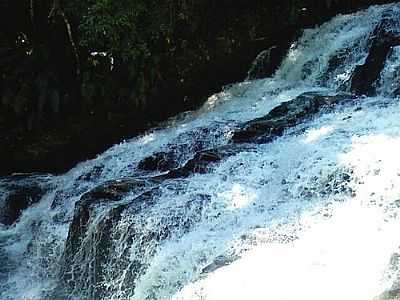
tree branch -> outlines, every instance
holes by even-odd
[[[76,62],[76,72],[78,77],[79,77],[81,73],[80,66],[80,59],[77,47],[73,37],[71,26],[69,21],[63,10],[60,10],[59,13],[63,20],[65,24],[67,31],[69,40],[73,50]]]
[[[76,67],[76,71],[77,77],[80,77],[81,72],[80,63],[80,59],[78,49],[73,37],[73,35],[71,25],[67,17],[60,4],[60,0],[54,0],[53,3],[51,10],[48,16],[49,20],[58,15],[59,16],[61,17],[65,25],[67,31],[68,37],[70,43],[75,57]]]
[[[34,17],[35,17],[34,6],[34,0],[30,0],[29,6],[30,14],[31,23],[33,27],[35,26]]]

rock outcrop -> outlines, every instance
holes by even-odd
[[[311,118],[323,110],[328,110],[337,104],[355,99],[355,96],[347,94],[325,95],[322,93],[310,92],[312,93],[305,93],[290,101],[282,103],[273,109],[265,116],[251,121],[243,125],[243,127],[235,132],[232,138],[233,143],[248,143],[252,142],[259,143],[264,143],[272,141],[273,139],[282,135],[286,129],[293,127]]]
[[[148,211],[152,209],[157,203],[156,199],[160,191],[156,180],[148,182],[132,179],[125,179],[115,182],[110,182],[85,194],[77,204],[65,247],[63,267],[61,271],[62,287],[54,294],[61,292],[67,294],[82,294],[82,289],[87,297],[93,299],[107,299],[114,287],[106,285],[108,281],[116,279],[121,275],[119,270],[127,270],[120,284],[127,293],[133,291],[135,280],[147,266],[141,256],[134,260],[130,256],[131,251],[142,254],[153,255],[157,245],[169,237],[174,231],[185,232],[201,218],[201,211],[210,199],[209,195],[197,195],[183,205],[156,221],[158,226],[146,226]],[[99,214],[97,209],[105,201],[114,203],[108,210],[104,210]],[[114,257],[110,259],[109,253],[118,251],[115,247],[119,247],[122,252],[119,258]],[[124,197],[124,201],[117,202]]]

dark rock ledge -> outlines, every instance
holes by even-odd
[[[354,100],[356,96],[344,93],[335,95],[327,95],[314,92],[305,93],[290,101],[282,103],[273,109],[265,116],[248,122],[235,132],[232,138],[233,143],[266,143],[270,142],[275,138],[283,135],[284,131],[310,119],[318,113],[332,109],[335,105]]]

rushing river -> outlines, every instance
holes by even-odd
[[[358,65],[364,65],[371,50],[376,29],[383,22],[385,31],[397,36],[400,31],[400,4],[371,7],[351,15],[338,16],[318,28],[306,30],[301,38],[293,45],[274,77],[235,84],[210,97],[201,109],[181,115],[141,136],[114,146],[94,159],[81,163],[64,175],[20,175],[0,179],[0,203],[3,207],[14,190],[29,186],[29,191],[41,191],[40,199],[21,212],[17,221],[0,224],[0,299],[121,299],[144,300],[157,299],[194,300],[198,299],[345,300],[393,299],[400,288],[400,104],[396,95],[400,80],[400,46],[392,45],[369,96],[360,96],[329,109],[322,109],[306,120],[294,124],[270,141],[233,143],[232,138],[247,122],[267,115],[272,109],[305,93],[331,95],[351,91],[351,82]],[[164,176],[185,166],[199,151],[230,148],[229,155],[185,175]],[[114,182],[124,185],[130,179],[129,189],[110,200],[100,192],[81,197],[88,192]],[[147,158],[161,153],[166,155],[153,170],[140,167]]]

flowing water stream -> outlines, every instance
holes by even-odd
[[[395,292],[400,289],[400,105],[396,93],[400,77],[400,46],[392,48],[374,85],[376,93],[369,97],[362,96],[328,110],[322,110],[312,117],[285,130],[284,134],[267,143],[245,143],[235,148],[235,152],[208,166],[206,171],[193,172],[186,176],[163,177],[169,168],[147,171],[138,167],[145,158],[157,153],[168,153],[176,169],[182,167],[200,151],[207,149],[228,149],[232,144],[232,136],[247,122],[266,115],[274,108],[305,93],[330,95],[351,90],[351,78],[358,66],[366,62],[376,27],[386,18],[386,30],[394,34],[400,31],[400,4],[375,6],[351,15],[341,15],[315,29],[308,29],[293,46],[274,77],[235,84],[210,97],[201,109],[181,115],[144,135],[116,145],[92,160],[81,163],[64,175],[58,176],[47,175],[15,176],[0,179],[0,204],[4,207],[13,187],[34,181],[38,188],[45,191],[38,201],[23,211],[15,223],[0,226],[0,299],[130,299],[134,300],[177,299],[269,299],[273,300],[306,299],[344,299],[353,300],[396,299]],[[83,194],[116,180],[122,184],[127,177],[136,184],[116,200],[96,202],[88,208],[78,205]]]

